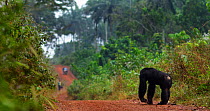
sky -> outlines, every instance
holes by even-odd
[[[58,41],[57,40],[57,44],[61,44],[65,41],[66,42],[70,42],[72,37],[70,36],[72,35],[66,36],[62,35]],[[55,48],[52,49],[47,47],[43,46],[43,48],[45,52],[47,55],[48,56],[51,58],[52,58],[54,54],[54,50]],[[84,6],[88,0],[75,0],[79,8],[84,7]],[[60,16],[59,12],[55,15],[58,17]]]
[[[85,5],[85,3],[89,0],[75,0],[77,4],[80,8],[84,5]]]

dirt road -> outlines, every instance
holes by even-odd
[[[66,89],[65,88],[60,91],[59,92],[56,99],[58,101],[54,104],[56,104],[56,111],[180,111],[178,110],[185,111],[193,111],[191,110],[200,111],[210,111],[210,110],[200,107],[191,106],[175,105],[148,105],[144,103],[141,103],[137,100],[69,100],[68,98]],[[69,85],[74,79],[76,79],[71,72],[67,74],[72,74],[71,76],[65,76],[61,75],[60,71],[64,66],[58,65],[60,66],[56,66],[56,70],[60,73],[59,76],[60,78],[65,80],[66,81],[70,80],[69,81],[71,82],[65,82]],[[53,111],[52,108],[51,110],[47,110],[49,111]],[[156,104],[157,104],[157,102],[153,102]]]
[[[57,102],[56,104],[58,108],[57,111],[180,111],[178,110],[185,111],[194,111],[192,110],[200,111],[204,111],[205,109],[190,106],[172,105],[150,105],[142,104],[137,101],[129,100],[120,100],[116,101],[110,100],[80,100],[76,101],[66,100],[59,100],[58,104]],[[207,109],[205,110],[207,111]]]

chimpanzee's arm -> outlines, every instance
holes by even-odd
[[[146,92],[147,87],[146,82],[146,78],[142,75],[140,75],[140,80],[139,89],[139,93],[138,91],[139,95],[139,100],[140,98],[141,102],[147,102],[147,101],[144,97],[144,96]]]

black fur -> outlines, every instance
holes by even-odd
[[[145,68],[140,71],[140,77],[139,75],[140,80],[139,89],[139,98],[141,102],[147,102],[149,104],[153,104],[152,98],[153,98],[155,91],[155,89],[156,85],[160,85],[161,91],[162,89],[161,96],[161,102],[157,104],[162,105],[163,105],[167,104],[170,97],[170,89],[172,85],[172,80],[171,76],[166,73],[159,71],[153,68]],[[147,95],[147,99],[144,98],[144,96],[146,92],[147,86],[146,82],[147,80],[149,84],[148,89]]]

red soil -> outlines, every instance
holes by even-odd
[[[68,66],[58,65],[54,65],[55,69],[55,70],[58,74],[58,81],[61,81],[63,85],[63,87],[60,91],[56,91],[55,95],[57,100],[66,100],[68,97],[67,91],[67,87],[70,86],[71,83],[76,79],[77,79],[72,73],[70,70],[70,67]],[[68,68],[68,72],[67,75],[64,75],[63,73],[63,69],[64,67]]]
[[[210,110],[206,109],[202,107],[189,106],[177,105],[148,105],[144,103],[141,103],[137,100],[69,100],[67,94],[66,87],[65,87],[61,90],[60,90],[56,98],[58,102],[55,103],[57,107],[56,107],[55,111],[180,111],[178,110],[185,111],[190,111],[194,110],[199,111],[210,111]],[[76,79],[72,73],[70,72],[66,75],[62,75],[62,68],[68,66],[56,65],[55,67],[57,72],[59,73],[59,77],[63,80],[65,81],[65,86],[67,86],[71,84],[74,79]],[[48,111],[53,111],[52,109],[48,109]],[[157,102],[153,102],[156,104],[157,104]]]

